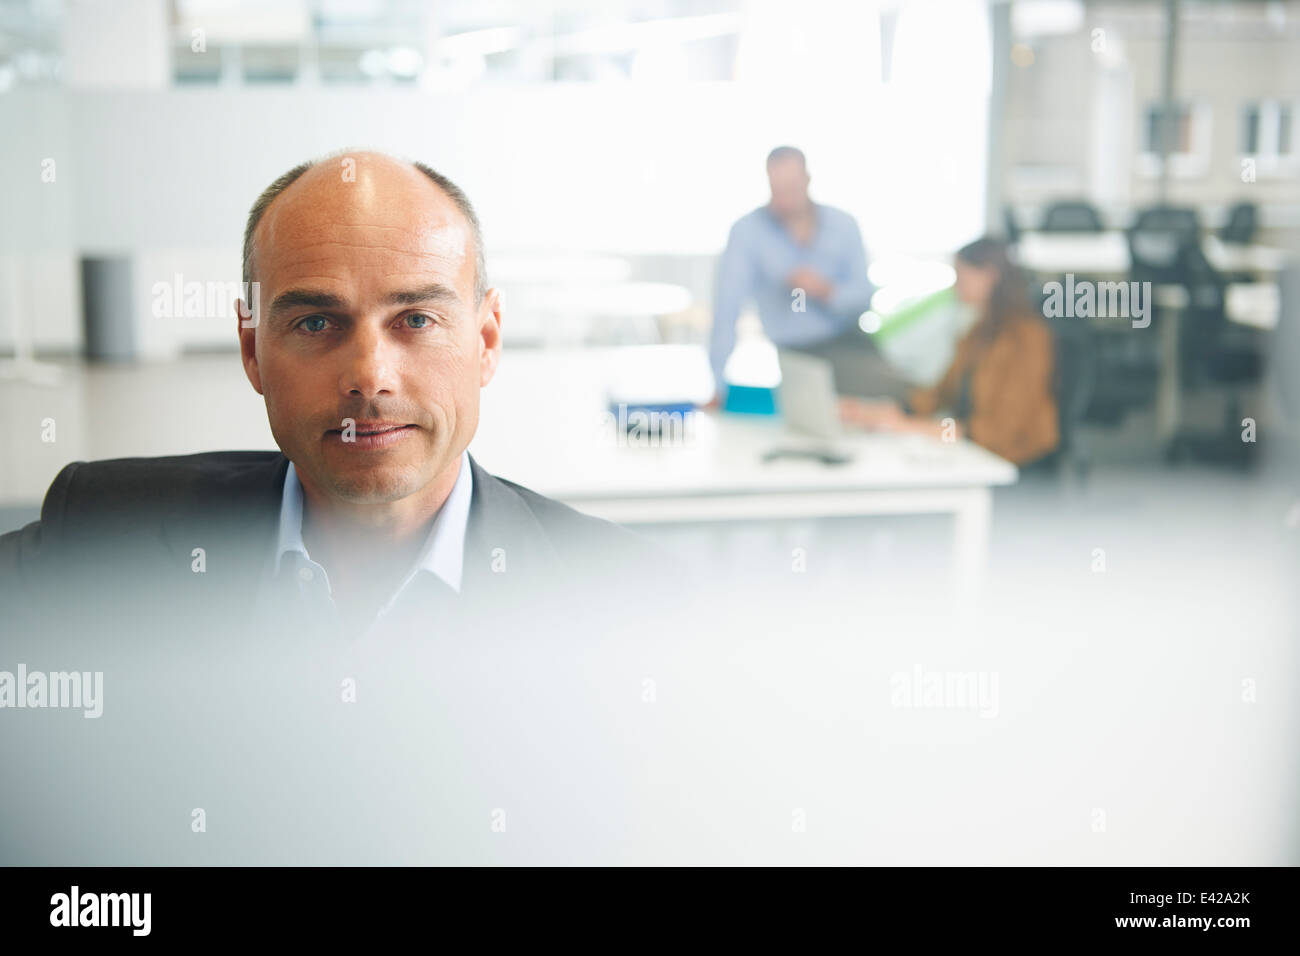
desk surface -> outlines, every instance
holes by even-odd
[[[825,465],[812,460],[784,459],[764,464],[761,457],[773,448],[817,444],[787,431],[780,419],[698,412],[674,421],[670,441],[631,440],[608,412],[602,371],[611,368],[615,350],[556,350],[504,358],[498,378],[483,392],[484,406],[471,453],[492,472],[568,502],[618,498],[800,493],[982,487],[1014,483],[1018,473],[1014,465],[967,441],[948,443],[912,435],[849,433],[835,447],[854,457],[845,465]],[[645,362],[679,361],[681,353],[657,355],[646,349]]]
[[[1074,272],[1094,274],[1113,274],[1128,273],[1130,266],[1130,255],[1126,236],[1122,232],[1109,231],[1093,233],[1058,233],[1026,232],[1017,243],[1019,263],[1028,271],[1054,274]]]
[[[1130,268],[1130,254],[1125,233],[1113,230],[1093,233],[1059,233],[1025,232],[1018,244],[1019,262],[1027,270],[1048,274],[1059,274],[1071,272],[1103,275],[1126,274]],[[1215,268],[1223,272],[1247,272],[1273,273],[1281,270],[1289,259],[1286,250],[1258,245],[1240,245],[1225,243],[1212,234],[1202,240],[1206,257]]]
[[[1225,243],[1216,236],[1210,235],[1202,243],[1207,258],[1215,268],[1222,272],[1248,272],[1271,273],[1280,272],[1286,265],[1291,255],[1287,250],[1254,244],[1246,245]]]

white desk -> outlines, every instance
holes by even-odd
[[[1026,232],[1017,243],[1018,262],[1023,268],[1031,272],[1054,275],[1069,273],[1092,275],[1128,275],[1131,262],[1127,239],[1124,233],[1115,231],[1092,233],[1058,233]]]
[[[1238,324],[1270,332],[1277,328],[1280,315],[1280,289],[1277,282],[1256,282],[1252,283],[1231,283],[1225,289],[1225,313],[1228,320]]]
[[[1098,233],[1024,233],[1018,245],[1019,263],[1027,270],[1045,277],[1071,273],[1108,279],[1127,278],[1132,261],[1124,232],[1111,231]],[[1158,285],[1153,290],[1156,305],[1163,311],[1160,327],[1160,364],[1155,408],[1157,438],[1163,445],[1171,441],[1179,429],[1181,394],[1179,375],[1179,314],[1187,305],[1187,292],[1182,286]],[[1231,283],[1226,287],[1225,313],[1229,321],[1265,330],[1276,328],[1279,309],[1275,282],[1266,281],[1255,283]],[[1227,244],[1211,234],[1202,241],[1207,260],[1222,273],[1254,272],[1273,277],[1286,265],[1287,251],[1263,246]]]
[[[1220,272],[1275,274],[1281,271],[1285,266],[1290,254],[1286,250],[1258,245],[1246,245],[1225,243],[1216,236],[1210,235],[1203,240],[1203,249],[1209,262]]]
[[[1127,276],[1132,265],[1126,234],[1117,230],[1097,233],[1056,233],[1026,232],[1017,244],[1019,263],[1028,271],[1048,275],[1071,273],[1101,276]],[[1275,274],[1285,266],[1288,256],[1286,250],[1257,245],[1241,245],[1224,243],[1217,236],[1207,235],[1201,243],[1207,259],[1219,272]]]
[[[471,451],[487,469],[596,516],[620,522],[639,523],[896,514],[948,513],[954,515],[954,557],[962,589],[976,588],[986,562],[992,503],[991,487],[1015,483],[1016,467],[968,441],[946,443],[916,436],[852,433],[837,445],[854,455],[852,463],[832,467],[812,461],[784,459],[764,464],[762,455],[776,447],[800,443],[773,418],[696,412],[673,444],[633,448],[605,416],[605,381],[617,349],[506,354],[498,379],[483,392],[484,407]]]
[[[1160,360],[1155,407],[1157,440],[1161,446],[1167,448],[1177,435],[1181,422],[1182,387],[1180,373],[1181,332],[1182,314],[1188,304],[1188,294],[1183,287],[1162,285],[1155,288],[1156,303],[1165,310],[1159,327],[1160,343]],[[1265,332],[1276,330],[1280,314],[1280,289],[1275,281],[1249,283],[1228,283],[1225,288],[1224,313],[1228,322]]]

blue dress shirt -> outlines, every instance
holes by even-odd
[[[826,205],[814,204],[817,227],[809,244],[799,244],[767,206],[759,207],[734,223],[719,267],[709,356],[719,391],[724,387],[723,369],[736,341],[735,324],[745,303],[752,298],[767,337],[778,346],[808,346],[829,341],[849,331],[868,308],[874,288],[867,277],[867,256],[857,223],[849,213]],[[810,267],[828,280],[833,294],[827,303],[805,295],[804,311],[797,311],[787,277],[798,267]]]
[[[275,601],[296,591],[300,609],[318,612],[327,604],[327,617],[337,624],[338,617],[333,605],[332,592],[325,568],[310,558],[302,534],[303,510],[303,489],[292,462],[288,466],[283,487],[278,534],[273,559],[268,565],[262,601]],[[428,535],[414,563],[394,592],[379,610],[367,631],[368,636],[421,575],[432,575],[459,594],[463,576],[464,547],[473,488],[472,472],[467,451],[462,453],[457,479],[448,497],[438,512]]]

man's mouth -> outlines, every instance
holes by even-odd
[[[417,426],[399,422],[377,421],[358,421],[345,427],[329,430],[326,434],[331,438],[336,439],[345,444],[351,444],[365,448],[385,447],[400,440]]]
[[[376,434],[400,428],[413,427],[404,423],[396,422],[355,422],[355,434]]]

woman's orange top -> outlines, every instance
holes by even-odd
[[[929,415],[942,408],[957,408],[964,377],[970,369],[969,415],[963,425],[969,439],[1015,464],[1027,464],[1055,450],[1059,443],[1058,409],[1053,389],[1055,354],[1053,334],[1039,316],[1027,314],[1008,317],[991,340],[986,338],[983,320],[975,324],[959,342],[952,363],[936,386],[911,390],[909,404],[914,413]]]

